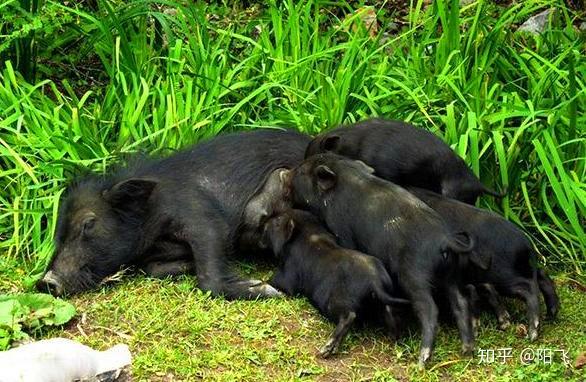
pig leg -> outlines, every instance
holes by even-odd
[[[389,334],[393,340],[397,340],[399,336],[399,324],[397,319],[393,313],[391,305],[385,305],[383,314],[384,320],[385,325]]]
[[[409,299],[412,303],[413,308],[420,322],[422,331],[422,342],[419,360],[419,367],[422,369],[431,357],[434,342],[437,331],[438,321],[438,309],[430,291],[422,288],[413,288],[421,283],[417,280],[412,280],[411,283],[402,283],[402,287],[409,295]]]
[[[170,276],[177,276],[185,274],[193,274],[195,270],[194,266],[193,261],[183,260],[179,260],[171,262],[155,261],[148,263],[142,268],[147,275],[154,278],[164,278]]]
[[[480,314],[479,307],[479,299],[476,287],[472,284],[466,285],[466,289],[468,293],[469,302],[472,321],[472,325],[474,337],[478,337],[479,327],[480,322],[479,319]]]
[[[159,240],[148,250],[145,256],[138,265],[148,276],[156,278],[163,278],[169,276],[178,276],[184,274],[194,274],[195,270],[193,260],[193,256],[188,246],[184,243],[175,242],[168,240]]]
[[[351,311],[346,314],[341,316],[338,321],[337,325],[334,331],[325,345],[321,348],[319,352],[321,357],[326,358],[338,352],[339,346],[349,330],[352,324],[356,318],[356,312]]]
[[[199,215],[203,223],[190,221],[182,226],[190,228],[179,231],[178,239],[186,241],[189,245],[192,251],[199,288],[203,290],[211,291],[213,295],[222,295],[229,299],[254,299],[260,297],[267,297],[280,296],[281,293],[269,285],[259,280],[244,280],[233,274],[229,268],[225,257],[230,251],[230,246],[226,244],[226,238],[230,237],[230,232],[225,221],[218,219],[213,215]]]
[[[498,293],[492,284],[484,283],[477,286],[482,291],[483,291],[486,296],[488,302],[497,317],[499,325],[499,329],[504,330],[510,326],[510,316],[503,304]]]
[[[539,316],[539,302],[537,281],[522,279],[512,289],[512,293],[516,296],[525,300],[527,306],[528,328],[528,337],[531,342],[538,338]]]
[[[468,302],[467,300],[461,292],[457,285],[453,284],[448,286],[447,293],[452,312],[455,316],[457,325],[459,330],[462,342],[462,353],[468,355],[472,353],[474,348],[474,337]]]
[[[537,272],[537,279],[540,291],[543,295],[547,311],[547,319],[554,319],[557,315],[559,308],[559,298],[555,290],[554,284],[550,277],[540,268]]]
[[[277,290],[293,296],[295,288],[294,275],[286,272],[278,271],[273,276],[269,282],[269,285],[273,287]]]

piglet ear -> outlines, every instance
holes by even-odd
[[[331,151],[335,151],[338,147],[341,137],[337,135],[330,135],[325,137],[324,137],[320,145],[322,152]]]
[[[319,188],[323,191],[328,190],[335,186],[337,180],[337,176],[335,172],[330,168],[326,165],[320,165],[316,167],[315,172],[317,179],[317,183]]]
[[[148,179],[134,178],[130,178],[116,184],[108,190],[104,191],[103,195],[106,200],[113,206],[120,209],[139,209],[145,205],[157,183],[156,181]]]
[[[295,230],[295,223],[293,219],[289,219],[286,225],[285,232],[285,242],[288,242],[291,238],[292,237]]]
[[[295,222],[290,218],[282,228],[283,230],[277,235],[273,238],[272,246],[273,244],[273,250],[276,255],[280,255],[283,250],[285,246],[291,239],[295,230]]]
[[[356,164],[360,167],[361,170],[369,174],[373,174],[375,172],[374,168],[373,168],[369,166],[364,162],[359,160],[355,160]]]

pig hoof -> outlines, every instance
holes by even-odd
[[[479,333],[480,322],[479,318],[476,317],[472,319],[472,322],[473,334],[475,338],[478,337]]]
[[[337,353],[337,348],[332,341],[328,341],[319,351],[319,356],[322,358],[328,358],[333,355]]]
[[[556,308],[551,308],[547,310],[546,319],[550,321],[552,321],[556,319],[558,313],[558,309]]]
[[[508,312],[506,310],[499,315],[497,317],[499,324],[499,329],[504,330],[508,328],[511,324],[510,320],[510,316]]]
[[[511,324],[509,320],[502,320],[499,324],[499,329],[502,330],[506,330]]]
[[[472,356],[474,353],[474,345],[470,344],[463,344],[462,347],[462,355],[465,356]]]
[[[418,363],[419,369],[424,369],[426,365],[429,361],[431,357],[431,349],[429,348],[422,348],[420,354],[419,361]]]
[[[258,294],[258,296],[263,297],[267,297],[271,298],[278,297],[283,297],[284,295],[283,293],[275,288],[268,284],[260,282],[262,284],[250,287],[249,286],[249,291],[253,294]]]
[[[245,280],[240,282],[241,284],[250,288],[252,288],[263,284],[263,280],[251,279],[249,280]]]
[[[538,337],[538,333],[537,329],[530,329],[529,334],[528,332],[528,337],[529,341],[534,342]]]

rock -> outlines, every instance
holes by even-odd
[[[131,367],[128,365],[123,368],[115,370],[104,372],[92,377],[84,378],[74,381],[77,382],[131,382],[132,378]]]
[[[540,34],[544,32],[549,22],[550,18],[554,15],[555,11],[553,7],[531,17],[520,26],[517,31],[527,32],[533,34]]]

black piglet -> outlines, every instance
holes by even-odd
[[[393,284],[382,262],[376,258],[356,251],[343,248],[338,245],[333,235],[323,228],[316,217],[307,212],[299,210],[290,210],[271,219],[266,223],[264,237],[265,243],[272,249],[279,259],[279,268],[269,284],[290,295],[303,295],[309,298],[313,305],[326,317],[337,324],[336,328],[325,345],[320,350],[321,356],[326,357],[336,353],[341,343],[354,321],[366,311],[374,311],[379,310],[391,335],[396,338],[397,327],[392,308],[393,304],[409,304],[407,300],[392,297]]]

